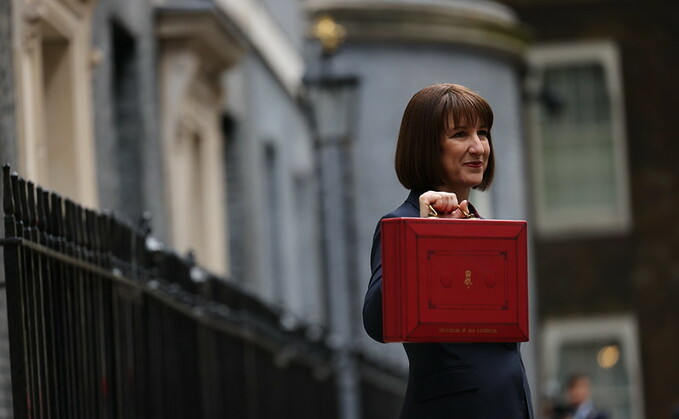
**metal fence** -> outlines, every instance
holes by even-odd
[[[221,278],[214,277],[188,260],[154,245],[147,222],[137,227],[110,214],[94,212],[22,179],[3,166],[4,255],[9,327],[14,418],[337,418],[337,395],[332,353],[320,336],[314,339],[303,326],[288,328],[282,326],[281,314]]]

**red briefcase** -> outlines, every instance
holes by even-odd
[[[388,342],[515,342],[528,340],[528,299],[527,276],[526,221],[440,219],[424,218],[395,218],[383,220],[381,224],[383,267],[383,318],[384,340]]]

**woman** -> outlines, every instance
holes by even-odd
[[[471,188],[487,189],[493,180],[494,160],[490,131],[493,123],[493,113],[487,102],[479,95],[463,86],[452,84],[437,84],[423,89],[413,96],[404,112],[397,145],[395,163],[398,179],[411,193],[399,208],[382,218],[429,216],[432,207],[441,217],[468,218],[469,214],[480,217],[468,200]],[[403,343],[410,363],[408,385],[401,414],[401,419],[472,418],[497,419],[533,418],[529,387],[517,343]],[[382,272],[380,228],[378,224],[374,237],[371,258],[372,274],[363,307],[364,328],[373,339],[383,342],[382,321]]]

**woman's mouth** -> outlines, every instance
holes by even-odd
[[[463,163],[463,165],[472,168],[481,168],[483,167],[483,163],[480,161],[471,161],[473,162],[469,162]]]

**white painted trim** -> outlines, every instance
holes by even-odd
[[[556,376],[559,363],[560,348],[564,343],[590,341],[599,341],[609,339],[615,339],[620,342],[624,356],[625,367],[629,378],[629,396],[631,412],[630,417],[637,419],[644,419],[643,392],[642,373],[641,369],[638,328],[636,318],[631,315],[609,316],[547,320],[542,329],[542,360],[543,382]]]
[[[249,0],[215,0],[215,4],[219,7],[236,22],[252,44],[257,50],[288,93],[293,97],[297,96],[302,86],[302,80],[305,69],[303,58],[268,12],[257,1]]]
[[[617,180],[618,216],[568,210],[558,213],[547,214],[541,204],[544,200],[544,170],[540,153],[542,140],[537,125],[539,104],[534,102],[530,104],[529,109],[532,123],[530,125],[532,162],[534,166],[534,183],[537,227],[540,234],[545,237],[589,236],[600,234],[619,234],[628,232],[632,225],[629,185],[629,171],[627,161],[627,145],[625,125],[624,94],[618,46],[613,41],[604,40],[571,43],[549,43],[537,45],[530,50],[527,58],[531,68],[537,69],[550,65],[561,65],[593,62],[600,63],[603,67],[606,75],[607,87],[611,101],[611,117],[614,155],[615,175]],[[536,86],[540,85],[540,80],[533,80]]]
[[[50,162],[49,155],[40,157],[38,148],[46,144],[49,133],[45,132],[46,100],[42,79],[44,70],[42,59],[42,42],[45,37],[43,30],[47,23],[68,45],[68,74],[70,83],[63,87],[72,102],[68,118],[64,123],[71,125],[69,142],[63,145],[68,149],[68,162],[61,161],[62,166],[67,164],[71,178],[64,178],[69,185],[68,190],[55,190],[88,207],[96,207],[98,202],[96,160],[94,156],[94,142],[92,113],[90,35],[91,9],[84,6],[74,10],[72,4],[54,0],[29,3],[17,1],[13,16],[14,37],[13,46],[15,55],[18,119],[18,167],[25,177],[52,189],[56,181],[46,168]]]
[[[161,108],[161,128],[163,155],[163,169],[166,177],[165,194],[170,211],[168,219],[174,248],[183,253],[191,246],[196,250],[198,262],[214,273],[225,275],[229,272],[228,250],[224,222],[225,204],[224,189],[220,182],[224,170],[221,149],[223,142],[219,126],[221,95],[203,74],[201,63],[204,58],[199,52],[183,46],[163,47],[159,53],[160,63],[159,68]],[[184,204],[193,185],[187,184],[188,179],[180,177],[187,168],[189,156],[181,145],[182,127],[201,136],[201,161],[204,213],[199,215],[191,212]],[[192,243],[188,230],[199,223],[203,232],[211,232],[197,242]]]

